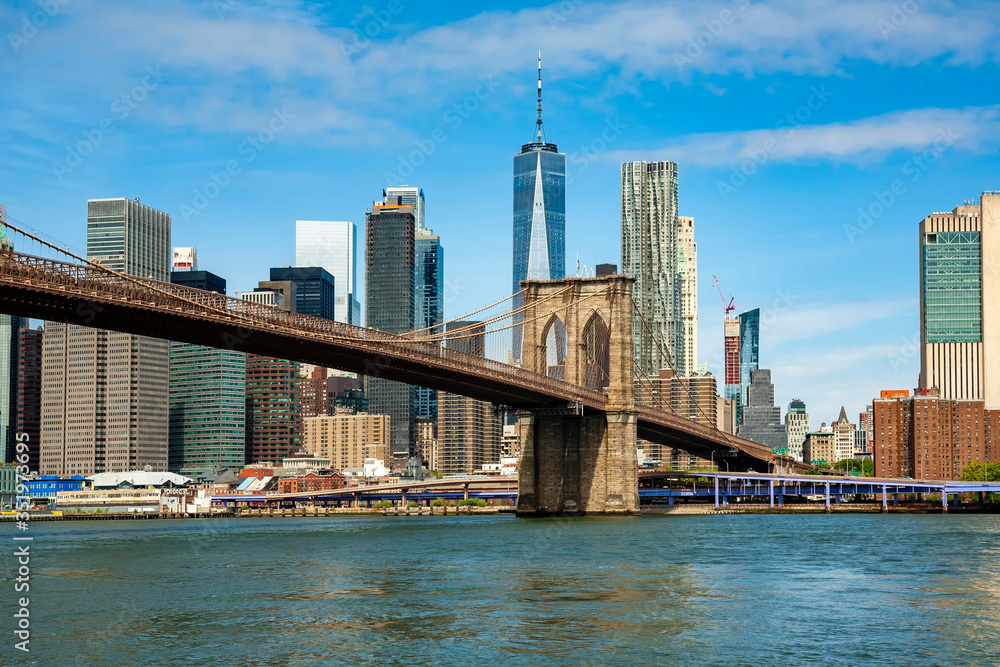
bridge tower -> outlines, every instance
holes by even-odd
[[[523,516],[563,514],[636,514],[639,508],[637,474],[636,436],[637,420],[633,381],[632,292],[635,280],[621,275],[598,278],[572,278],[544,281],[523,281],[526,309],[523,322],[523,367],[541,374],[607,394],[606,412],[592,413],[573,403],[562,408],[542,407],[518,411],[520,453],[518,514]]]

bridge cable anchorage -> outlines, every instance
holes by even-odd
[[[658,347],[660,353],[677,379],[682,389],[687,395],[689,403],[694,404],[705,423],[699,424],[693,420],[685,418],[699,426],[707,426],[708,430],[716,432],[721,435],[723,439],[729,443],[731,448],[737,448],[742,451],[746,451],[747,447],[741,446],[734,440],[732,435],[718,428],[717,424],[711,421],[699,404],[695,401],[689,386],[681,381],[681,377],[672,363],[669,354],[663,347],[662,341],[656,337],[633,296],[631,300],[634,314],[638,316],[653,343]],[[766,449],[763,444],[746,441],[759,446],[761,450]],[[639,375],[643,375],[641,367],[638,367]],[[776,458],[772,456],[767,458]]]

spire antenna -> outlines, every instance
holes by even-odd
[[[541,60],[541,53],[539,49],[538,56],[538,74],[537,97],[537,118],[536,122],[537,136],[537,143],[542,144],[542,90],[541,71],[542,67]]]

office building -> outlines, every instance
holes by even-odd
[[[541,60],[539,55],[538,67],[537,110],[534,141],[522,145],[521,150],[513,159],[513,261],[512,292],[517,293],[520,289],[520,281],[527,279],[538,280],[558,279],[565,276],[566,176],[566,154],[558,152],[558,145],[545,141],[542,114]],[[521,357],[521,331],[519,326],[512,331],[512,360],[519,364]],[[514,309],[523,306],[523,298],[518,297],[513,300]],[[520,319],[515,316],[515,325]]]
[[[248,354],[246,370],[246,463],[279,462],[300,449],[302,423],[299,405],[299,364],[295,362]]]
[[[748,390],[753,370],[759,369],[759,346],[760,312],[758,308],[739,314],[739,333],[740,403],[738,409],[738,419],[742,425],[742,407],[748,403]]]
[[[921,363],[919,384],[921,388],[936,389],[945,400],[985,400],[989,409],[1000,409],[1000,193],[982,193],[979,206],[958,206],[950,212],[932,213],[919,226],[920,246]]]
[[[470,474],[485,464],[499,461],[502,432],[501,416],[490,403],[447,392],[440,392],[437,428],[437,442],[438,472],[444,474]],[[461,338],[448,338],[447,347],[464,353],[482,356],[485,348],[484,326],[477,327],[478,322],[460,321],[446,324],[447,332],[454,332],[467,328],[459,334]]]
[[[383,190],[383,201],[397,201],[404,206],[409,206],[413,208],[415,219],[415,231],[421,231],[426,229],[425,214],[425,198],[421,187],[405,185],[397,186],[388,187]]]
[[[270,268],[270,281],[260,283],[260,289],[274,289],[285,292],[284,284],[295,285],[291,292],[294,296],[290,308],[292,312],[333,320],[335,319],[335,306],[336,302],[334,277],[322,267],[287,267]]]
[[[323,415],[304,419],[303,445],[307,452],[329,459],[331,467],[341,470],[347,469],[362,468],[366,459],[376,459],[385,462],[390,454],[389,444],[391,419],[388,415],[378,415],[361,413],[357,414],[339,412],[333,415]]]
[[[769,369],[753,369],[751,373],[751,378],[747,388],[747,402],[742,411],[742,420],[739,430],[740,437],[755,441],[780,450],[787,449],[787,438],[785,426],[781,420],[780,407],[774,404],[774,386],[771,382],[771,373]]]
[[[651,162],[636,161],[621,164],[621,234],[622,274],[635,278],[634,298],[644,322],[638,321],[633,325],[638,371],[652,377],[661,368],[673,367],[680,370],[679,364],[685,358],[681,292],[682,282],[678,269],[678,217],[677,212],[678,168],[676,163],[667,161]]]
[[[681,287],[681,311],[682,343],[677,369],[680,374],[687,376],[694,374],[697,364],[698,311],[697,268],[697,244],[694,239],[694,221],[692,217],[677,216],[678,271]]]
[[[27,434],[28,467],[30,471],[37,472],[39,468],[41,426],[42,358],[43,333],[40,327],[36,330],[23,325],[18,334],[18,347],[16,405],[16,419],[15,434]]]
[[[323,267],[333,278],[335,297],[335,308],[334,319],[340,322],[361,326],[362,322],[357,283],[357,228],[353,222],[343,221],[296,221],[296,252],[295,257],[296,267]]]
[[[329,383],[328,369],[321,367],[313,367],[309,373],[299,379],[299,402],[302,419],[318,416],[334,414],[330,406],[328,387]]]
[[[13,462],[15,453],[15,435],[17,404],[18,373],[18,341],[23,322],[22,318],[0,313],[0,462]]]
[[[831,467],[836,461],[836,436],[832,431],[822,431],[808,433],[803,444],[803,461],[816,465],[826,465]]]
[[[367,214],[366,237],[366,324],[370,328],[397,334],[409,332],[413,327],[415,307],[415,217],[413,207],[403,205],[397,200],[376,202]],[[371,411],[377,414],[390,415],[392,457],[400,463],[409,459],[413,452],[412,424],[415,395],[415,387],[370,375],[367,379],[367,394]]]
[[[175,247],[173,250],[173,255],[171,272],[189,272],[198,270],[197,257],[197,252],[196,248],[190,247]]]
[[[441,333],[440,328],[436,328],[444,322],[444,253],[439,237],[430,230],[425,228],[416,230],[415,245],[415,301],[414,330],[425,330],[426,334]],[[437,391],[418,386],[415,390],[415,417],[435,420],[437,417]]]
[[[50,322],[45,325],[43,340],[43,371],[40,473],[57,475],[92,474],[149,468],[164,472],[168,467],[169,343],[165,340]],[[169,283],[172,252],[170,241],[170,215],[128,198],[88,200],[87,225],[87,258],[115,271]]]
[[[739,408],[743,403],[740,379],[741,370],[740,365],[740,325],[738,317],[731,316],[727,311],[724,321],[724,358],[725,372],[724,397],[734,402],[738,417]]]
[[[716,427],[721,431],[725,433],[734,435],[737,433],[736,410],[736,404],[734,400],[717,396],[717,420]]]
[[[840,414],[837,421],[833,425],[833,430],[835,434],[835,458],[834,462],[847,459],[854,458],[856,447],[856,429],[854,425],[850,423],[846,413],[846,409],[842,406]]]
[[[246,379],[247,355],[243,352],[170,341],[169,429],[169,471],[192,477],[203,472],[241,466],[246,462]],[[171,272],[171,283],[226,295],[226,280],[215,274],[197,269],[196,259],[184,270]],[[195,248],[181,248],[174,251],[175,263],[178,255],[196,257]]]
[[[415,447],[415,455],[420,458],[423,464],[428,470],[437,471],[438,463],[437,419],[419,418],[414,419]]]
[[[789,404],[785,419],[785,425],[788,453],[799,461],[805,461],[804,454],[804,443],[809,430],[809,417],[807,413],[805,403],[799,399],[793,399]]]

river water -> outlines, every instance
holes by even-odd
[[[363,517],[79,522],[37,522],[31,525],[31,654],[13,650],[13,622],[7,612],[0,664],[75,665],[231,665],[235,666],[374,665],[589,665],[620,664],[733,665],[1000,664],[1000,517],[993,515],[728,515],[530,520],[511,517]],[[4,573],[5,609],[14,610],[12,549],[8,548]]]

